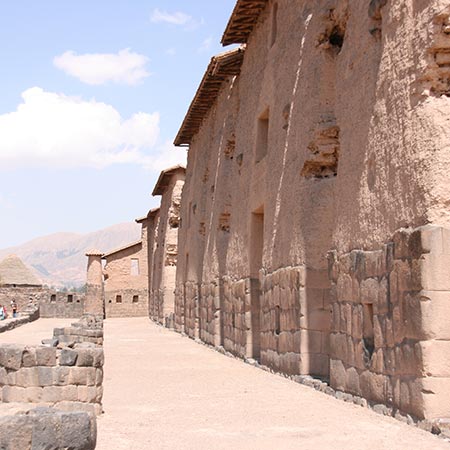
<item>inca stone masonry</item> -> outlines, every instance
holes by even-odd
[[[116,284],[112,298],[106,295],[106,314],[142,314],[137,304],[143,298],[151,319],[213,346],[222,347],[240,358],[251,358],[279,372],[328,378],[333,388],[393,407],[421,419],[450,418],[450,151],[450,6],[448,0],[318,0],[238,0],[222,39],[223,45],[239,44],[212,58],[175,140],[175,145],[188,147],[188,168],[174,167],[163,172],[153,193],[162,196],[161,207],[139,220],[145,228],[145,237],[128,252],[142,251],[147,285],[144,295],[137,287],[120,295]],[[103,290],[99,254],[93,291],[100,303]],[[107,283],[114,279],[112,255],[105,255],[110,268]]]

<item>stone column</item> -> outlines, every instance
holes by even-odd
[[[92,250],[85,254],[88,258],[87,275],[86,294],[84,310],[84,313],[91,314],[104,317],[104,306],[103,283],[102,258],[102,253],[96,250]]]

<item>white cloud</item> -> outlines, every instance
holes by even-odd
[[[185,13],[178,11],[179,12],[170,13],[166,11],[161,11],[156,8],[153,12],[151,16],[151,21],[155,23],[167,23],[175,25],[185,25],[193,20],[191,16]]]
[[[92,100],[88,101],[78,98],[45,91],[37,86],[22,92],[23,101],[14,112],[0,115],[0,168],[45,166],[64,168],[95,167],[99,168],[118,163],[148,164],[148,157],[158,151],[156,146],[159,135],[159,116],[157,112],[150,114],[140,112],[127,119],[122,118],[118,111],[110,105]]]
[[[116,54],[98,53],[77,55],[74,51],[67,51],[60,55],[55,57],[53,61],[54,65],[69,75],[77,78],[83,82],[92,85],[100,85],[108,82],[112,82],[120,84],[135,85],[151,74],[145,68],[149,60],[146,56],[130,51],[130,49],[123,49]]]
[[[2,207],[6,209],[12,209],[13,207],[12,203],[3,195],[0,192],[0,207]]]
[[[213,38],[212,37],[208,37],[203,41],[201,45],[198,49],[199,52],[206,52],[210,50],[213,42]]]
[[[166,54],[170,56],[175,56],[176,54],[176,49],[172,47],[173,48],[170,48],[166,50]]]
[[[145,168],[152,171],[159,172],[169,167],[179,164],[186,165],[187,161],[187,152],[185,148],[174,147],[174,146],[170,141],[166,141],[153,155],[149,155],[142,159],[142,163]]]

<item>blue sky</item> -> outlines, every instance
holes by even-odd
[[[0,248],[16,245],[36,237],[60,231],[87,232],[139,217],[160,201],[149,195],[161,169],[185,160],[185,149],[174,149],[171,145],[211,56],[224,50],[219,42],[236,0],[163,1],[159,0],[15,0],[0,3],[0,99]]]

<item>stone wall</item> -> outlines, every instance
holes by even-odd
[[[48,300],[50,296],[50,292],[48,289],[41,287],[33,287],[19,286],[15,287],[11,286],[0,287],[0,304],[6,306],[7,312],[11,314],[10,302],[15,301],[18,307],[19,312],[30,304],[37,305]]]
[[[38,346],[28,346],[12,344],[0,344],[0,401],[4,403],[34,403],[86,411],[98,414],[102,413],[103,375],[104,353],[101,345],[103,341],[103,322],[94,316],[84,316],[80,321],[67,328],[55,329],[53,339],[46,340],[46,345]]]
[[[32,347],[13,344],[1,344],[0,349],[0,379],[1,395],[0,400],[5,403],[18,402],[56,405],[69,402],[83,408],[82,404],[91,405],[97,414],[101,413],[101,402],[103,391],[102,385],[103,375],[103,348],[86,348],[81,344],[77,344],[72,348],[66,348],[60,349],[52,347],[40,346]]]
[[[433,419],[450,416],[450,408],[445,400],[450,388],[450,371],[448,363],[450,352],[450,336],[448,325],[448,308],[450,297],[450,284],[448,274],[450,258],[450,231],[439,227],[427,226],[416,229],[403,229],[396,232],[392,240],[379,249],[371,251],[356,250],[339,256],[335,253],[330,253],[330,277],[333,282],[331,353],[331,384],[333,388],[362,396],[376,403],[383,403],[419,418]]]
[[[149,287],[149,314],[151,319],[170,328],[175,328],[175,305],[176,273],[178,261],[178,233],[180,225],[180,212],[181,194],[183,189],[185,176],[185,169],[179,165],[161,173],[160,178],[154,189],[153,195],[161,195],[161,203],[157,218],[157,224],[153,224],[151,231],[154,239],[151,249],[152,253],[149,263],[150,282]]]
[[[35,306],[31,305],[22,310],[17,318],[12,318],[11,316],[7,319],[0,322],[0,333],[8,331],[20,326],[31,322],[39,319],[39,308]]]
[[[85,295],[83,294],[72,292],[61,292],[50,290],[48,290],[44,296],[42,296],[39,302],[40,317],[45,318],[81,318],[84,312]]]
[[[308,269],[303,266],[282,268],[270,274],[261,273],[262,285],[261,310],[261,362],[275,370],[289,374],[315,375],[327,378],[329,373],[329,341],[330,319],[329,299],[330,287],[326,272],[316,271]]]
[[[95,416],[85,412],[75,411],[62,411],[54,408],[42,407],[35,408],[25,404],[0,404],[0,448],[8,450],[35,450],[39,449],[54,450],[66,449],[77,450],[94,450],[96,445],[96,438],[97,432]]]

